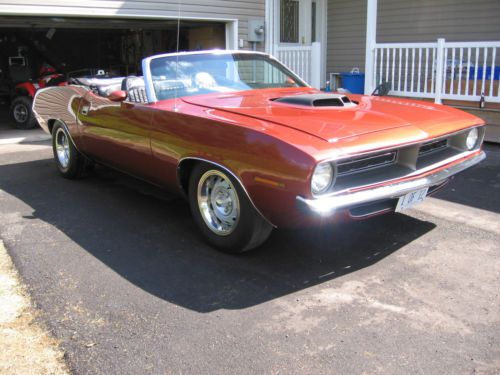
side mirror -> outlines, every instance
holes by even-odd
[[[124,101],[127,97],[127,92],[122,90],[117,90],[110,93],[107,98],[112,101],[115,102],[120,102]]]
[[[371,95],[374,96],[387,96],[391,89],[391,84],[389,81],[385,81],[376,87],[374,91],[373,91]]]

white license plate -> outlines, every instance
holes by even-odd
[[[409,208],[423,201],[428,191],[428,187],[421,189],[409,193],[399,198],[397,206],[395,211],[400,212]]]

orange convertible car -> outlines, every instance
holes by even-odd
[[[481,119],[449,107],[396,98],[325,93],[312,88],[272,57],[262,53],[233,51],[210,51],[156,55],[142,61],[143,77],[83,78],[73,85],[38,90],[34,103],[34,112],[42,128],[52,134],[55,163],[65,178],[77,178],[94,162],[104,164],[185,195],[189,201],[193,217],[205,238],[214,246],[227,252],[241,252],[258,246],[266,240],[273,228],[310,225],[332,225],[338,221],[364,218],[386,212],[403,210],[419,202],[442,186],[455,174],[480,162],[485,156],[481,149],[485,126]]]

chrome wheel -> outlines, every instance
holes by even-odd
[[[63,129],[59,128],[56,133],[55,138],[55,146],[56,150],[57,158],[60,164],[64,168],[68,168],[70,160],[70,148],[69,141],[68,137]]]
[[[232,233],[237,226],[240,216],[240,205],[236,189],[226,175],[219,171],[215,170],[209,170],[202,175],[198,182],[197,195],[198,208],[204,221],[210,230],[216,234],[222,236],[226,236]]]
[[[23,123],[27,121],[29,117],[29,109],[23,104],[18,104],[16,105],[15,105],[12,111],[12,114],[16,122],[21,123]]]

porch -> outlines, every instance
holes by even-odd
[[[497,21],[500,10],[500,3],[493,0],[481,0],[471,3],[459,3],[452,1],[435,2],[424,0],[420,6],[391,0],[355,0],[348,2],[333,0],[322,2],[315,0],[267,0],[268,21],[275,25],[269,33],[267,42],[268,50],[314,87],[325,88],[331,73],[338,73],[358,67],[365,72],[364,93],[371,94],[378,85],[387,82],[390,90],[388,95],[422,99],[459,107],[466,110],[476,110],[494,126],[498,124],[493,140],[500,141],[500,40],[500,27]],[[317,32],[321,25],[323,32]]]
[[[432,100],[436,103],[450,105],[472,113],[484,119],[488,123],[485,140],[500,143],[500,40],[462,41],[448,41],[444,38],[438,38],[435,42],[391,43],[377,43],[377,0],[367,0],[365,63],[365,94],[371,94],[376,87],[382,84],[389,85],[388,95],[428,100]],[[487,40],[493,34],[483,33]],[[500,34],[493,33],[497,39]],[[484,24],[488,24],[487,18]]]

